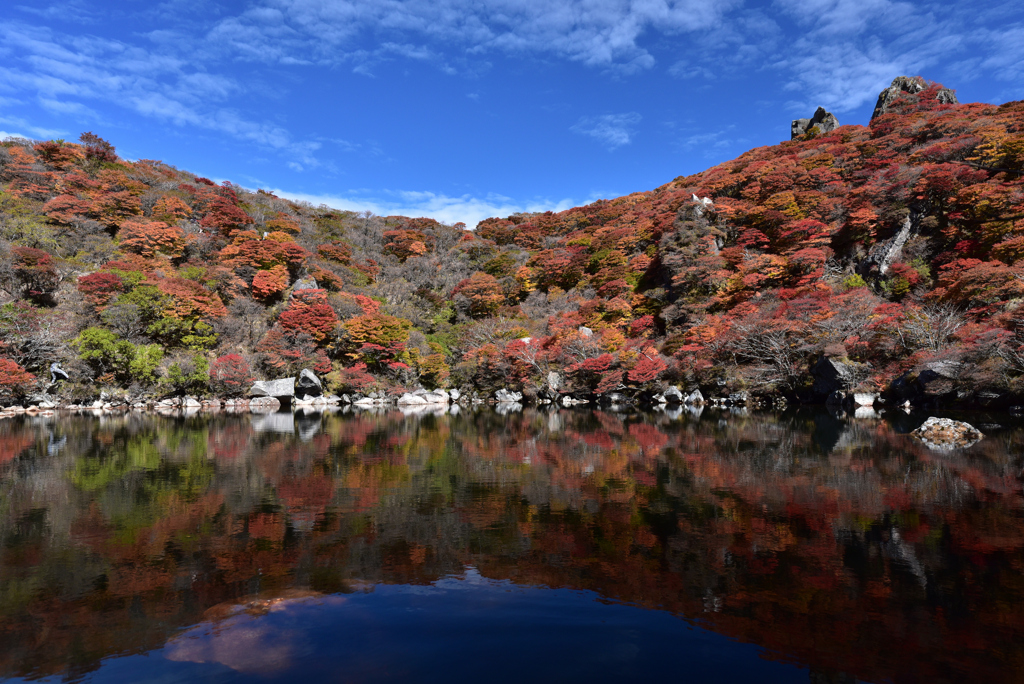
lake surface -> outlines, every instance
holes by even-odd
[[[773,413],[620,413],[572,410],[501,413],[486,409],[451,414],[358,413],[64,416],[0,421],[0,679],[109,682],[242,681],[485,681],[896,682],[1022,681],[1024,672],[1024,428],[1009,415],[965,417],[989,436],[968,450],[930,451],[908,434],[926,415],[843,416],[810,409]]]

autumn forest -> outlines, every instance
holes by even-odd
[[[318,207],[202,178],[159,161],[121,159],[112,143],[90,132],[75,141],[8,139],[0,144],[0,392],[4,404],[21,403],[48,385],[50,363],[61,362],[70,379],[49,390],[67,402],[86,402],[103,392],[136,400],[172,396],[245,396],[253,379],[274,379],[313,369],[332,393],[404,392],[414,388],[456,388],[485,396],[503,387],[522,392],[526,401],[572,397],[642,401],[672,385],[709,396],[782,397],[794,402],[821,403],[835,391],[872,393],[917,406],[977,405],[1004,408],[1023,400],[1024,374],[1024,102],[943,104],[938,83],[901,96],[869,123],[807,133],[650,190],[563,211],[490,218],[474,226]]]

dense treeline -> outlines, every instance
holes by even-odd
[[[141,394],[242,394],[253,377],[278,378],[312,367],[336,393],[449,386],[486,391],[509,385],[530,397],[552,389],[577,395],[654,392],[670,383],[720,394],[744,392],[822,400],[831,390],[889,392],[917,401],[959,400],[1009,404],[1022,392],[1024,326],[1017,312],[1024,287],[1024,104],[940,104],[937,84],[917,94],[905,93],[867,126],[848,126],[748,152],[737,159],[646,192],[563,211],[486,219],[473,230],[421,218],[381,217],[316,207],[196,177],[157,161],[123,161],[110,143],[88,132],[78,142],[9,140],[0,144],[0,346],[0,387],[9,400],[39,389],[53,360],[62,361],[72,377],[58,391],[80,399],[106,388]]]

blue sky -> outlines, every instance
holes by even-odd
[[[778,0],[760,3],[737,0],[256,0],[243,2],[73,0],[66,2],[7,5],[0,28],[0,136],[73,139],[88,129],[113,142],[123,157],[155,159],[215,179],[342,208],[474,223],[487,216],[562,208],[648,189],[739,155],[748,149],[788,139],[790,121],[824,105],[844,123],[866,124],[878,92],[897,75],[921,75],[956,89],[961,101],[1001,102],[1024,99],[1024,2],[925,3],[884,0]]]

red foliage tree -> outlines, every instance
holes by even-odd
[[[0,358],[0,396],[11,396],[18,397],[23,395],[29,391],[36,380],[34,376],[26,371],[13,360],[6,358]]]
[[[137,220],[130,220],[123,223],[118,234],[121,249],[145,257],[154,257],[158,252],[173,257],[181,256],[185,237],[182,229],[159,221],[148,222]]]
[[[211,364],[209,372],[211,390],[216,394],[227,396],[240,396],[246,393],[253,381],[252,373],[249,364],[240,354],[232,353],[219,357]]]
[[[121,277],[114,273],[102,271],[80,277],[77,282],[77,286],[80,293],[95,306],[104,306],[115,296],[124,291],[124,283]]]
[[[164,312],[168,317],[181,319],[196,318],[219,318],[225,316],[227,312],[223,303],[216,294],[212,293],[197,282],[183,278],[174,277],[161,279],[157,282],[157,286],[160,291],[168,296],[168,307]]]
[[[453,289],[452,296],[461,295],[469,299],[469,312],[474,317],[484,317],[494,314],[505,299],[500,283],[492,276],[486,273],[478,271],[469,278],[463,280]]]
[[[338,318],[332,307],[325,300],[326,293],[322,290],[302,290],[295,294],[288,308],[281,312],[278,321],[285,330],[293,332],[304,332],[308,334],[319,343],[324,343],[333,332],[338,323]]]

